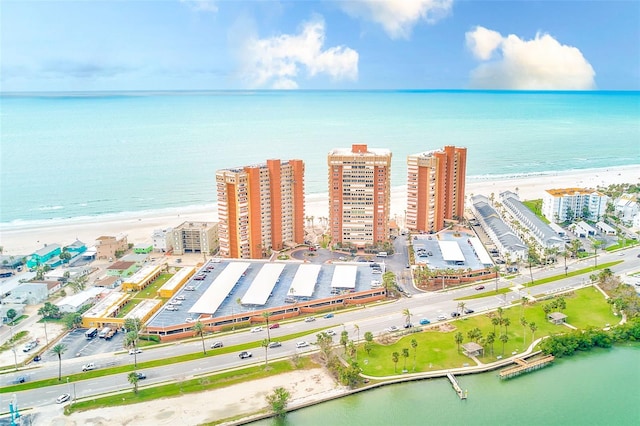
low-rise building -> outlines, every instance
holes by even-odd
[[[132,275],[139,269],[135,262],[118,261],[106,268],[107,275],[112,276],[127,277]]]
[[[135,254],[147,254],[152,252],[153,250],[153,244],[151,243],[140,243],[135,245],[134,244],[133,251]]]
[[[158,229],[154,230],[152,236],[153,246],[154,250],[163,253],[168,252],[172,252],[173,248],[172,240],[173,234],[172,235],[173,228],[167,228],[163,229]]]
[[[91,287],[79,293],[65,297],[65,298],[55,303],[59,308],[61,313],[76,313],[84,306],[93,304],[100,299],[100,294],[105,291],[103,288],[95,287]]]
[[[505,222],[502,219],[496,210],[491,206],[487,197],[483,195],[476,195],[472,197],[472,209],[477,219],[502,256],[513,260],[526,258],[528,252],[528,248],[514,230]]]
[[[164,264],[162,265],[147,265],[130,277],[124,278],[122,286],[123,291],[139,291],[145,288],[161,274],[165,266]]]
[[[185,222],[172,230],[172,236],[173,254],[180,255],[187,253],[198,253],[213,254],[219,249],[218,236],[218,222]]]
[[[128,243],[126,235],[121,235],[117,236],[100,236],[96,241],[96,253],[97,259],[113,259],[117,257],[115,253],[124,253],[128,248]]]
[[[36,268],[39,266],[47,264],[50,261],[58,256],[62,251],[62,247],[58,244],[49,244],[31,254],[30,258],[28,259],[26,264],[30,268]],[[50,265],[52,268],[58,266],[61,262],[57,263],[59,264],[54,265]]]
[[[635,195],[628,194],[624,194],[614,201],[614,212],[616,216],[622,221],[622,223],[628,226],[632,224],[634,217],[640,214],[640,206]]]

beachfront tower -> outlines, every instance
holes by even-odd
[[[220,256],[231,258],[256,259],[268,257],[273,251],[282,250],[288,244],[302,244],[304,239],[304,164],[302,160],[283,161],[276,159],[272,159],[263,164],[251,165],[237,168],[218,170],[216,175],[218,209]]]
[[[408,171],[407,190],[406,229],[415,232],[437,232],[444,229],[448,220],[456,220],[463,217],[464,207],[467,148],[446,146],[441,149],[407,156]]]
[[[387,149],[369,149],[366,144],[355,144],[349,149],[334,149],[328,153],[328,180],[330,232],[332,243],[349,243],[359,248],[387,241],[389,237],[390,197],[391,184],[390,179],[392,153]]]

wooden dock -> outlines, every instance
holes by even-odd
[[[449,373],[447,373],[447,377],[450,381],[454,389],[458,395],[461,400],[466,400],[467,398],[467,392],[462,390],[457,381],[457,380],[453,374]]]
[[[545,367],[551,364],[554,359],[554,355],[549,355],[529,362],[520,358],[515,358],[514,361],[517,365],[503,370],[499,372],[500,379],[509,379],[520,375],[532,371]]]

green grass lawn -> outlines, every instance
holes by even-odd
[[[157,297],[157,293],[160,287],[166,283],[174,274],[161,274],[158,278],[145,288],[134,295],[133,298],[148,299],[152,299]]]
[[[404,359],[401,355],[395,372],[391,354],[395,351],[402,355],[402,348],[408,348],[410,355],[406,363],[408,372],[422,372],[461,367],[465,364],[475,365],[474,361],[458,352],[454,337],[457,332],[461,332],[464,337],[463,343],[469,342],[467,333],[476,327],[480,329],[484,338],[494,330],[490,317],[484,314],[464,318],[449,322],[455,329],[448,331],[441,331],[435,326],[425,327],[422,332],[407,334],[394,343],[389,345],[375,343],[369,355],[364,351],[362,344],[359,348],[359,363],[365,375],[378,376],[398,374],[403,370]],[[493,355],[490,345],[485,345],[485,355],[478,359],[484,363],[496,361],[498,356],[511,356],[512,352],[523,352],[531,343],[533,338],[570,331],[566,326],[553,324],[547,321],[542,306],[549,301],[540,301],[532,305],[517,305],[503,310],[503,318],[508,318],[510,322],[507,332],[508,340],[504,345],[497,337],[493,347]],[[615,324],[619,320],[611,312],[611,308],[599,291],[592,286],[564,296],[567,305],[566,314],[568,323],[579,328],[593,327],[603,327],[607,324]],[[537,327],[534,337],[528,324],[524,329],[520,322],[521,316],[529,323],[534,322]],[[416,339],[418,345],[416,353],[416,369],[413,368],[414,351],[411,347],[411,339]],[[495,330],[496,336],[500,336],[499,325]]]

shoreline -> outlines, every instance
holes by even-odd
[[[63,245],[72,243],[76,238],[90,246],[102,235],[117,235],[126,234],[130,243],[139,243],[150,242],[153,230],[175,227],[186,221],[203,222],[214,222],[218,220],[216,203],[197,206],[172,207],[167,209],[117,213],[95,216],[87,216],[65,219],[51,219],[39,221],[26,221],[0,225],[0,244],[5,254],[27,255],[47,244],[57,243]],[[545,189],[575,187],[594,188],[623,183],[640,183],[640,165],[611,167],[597,169],[571,170],[537,174],[493,176],[476,180],[468,177],[465,190],[467,197],[473,194],[496,194],[506,190],[517,191],[522,200],[541,198]],[[328,193],[315,193],[305,196],[305,216],[317,218],[328,217]],[[391,219],[402,220],[406,204],[406,185],[391,188]]]

